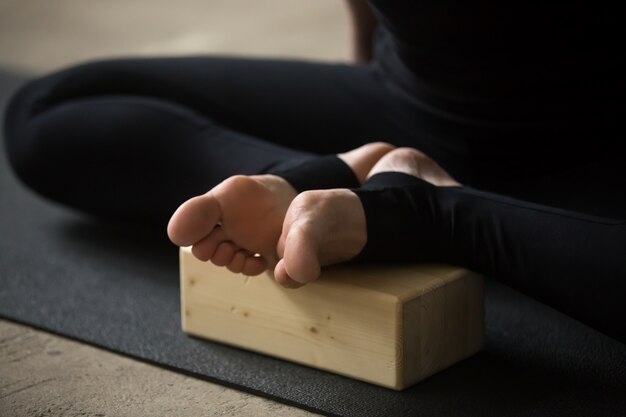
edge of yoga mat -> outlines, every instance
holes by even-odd
[[[8,170],[3,154],[0,158],[0,227],[0,260],[0,315],[8,319],[119,353],[162,367],[322,414],[352,416],[437,415],[512,415],[527,414],[612,415],[626,408],[626,400],[620,395],[626,388],[626,347],[619,343],[535,301],[493,282],[487,284],[487,345],[484,351],[402,392],[396,392],[332,374],[184,335],[180,329],[177,250],[151,232],[93,221],[38,198],[19,184]],[[5,83],[0,76],[0,109],[4,100],[2,89],[17,86],[19,79]],[[33,247],[43,250],[39,258],[31,257]]]

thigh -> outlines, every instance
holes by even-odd
[[[617,219],[626,219],[626,166],[621,159],[621,154],[617,152],[612,152],[608,150],[596,152],[590,149],[588,158],[549,173],[512,181],[504,181],[493,187],[491,191],[531,202],[581,213],[586,214]]]
[[[93,96],[68,100],[46,106],[35,114],[25,115],[30,106],[22,104],[29,101],[21,92],[10,104],[7,114],[6,132],[8,160],[22,182],[45,197],[86,212],[112,218],[164,222],[177,206],[190,197],[207,191],[228,177],[239,174],[251,175],[261,173],[285,161],[309,157],[307,153],[290,149],[219,126],[212,121],[184,107],[151,97],[124,95]]]
[[[64,101],[112,95],[128,95],[155,98],[177,104],[205,116],[222,126],[287,147],[317,153],[334,153],[351,149],[364,143],[379,140],[407,144],[407,133],[393,119],[395,99],[371,67],[329,63],[221,57],[185,57],[172,58],[119,59],[93,62],[63,70],[38,81],[38,92],[42,95],[41,102],[50,105]]]
[[[12,99],[7,114],[7,137],[10,160],[21,177],[33,188],[56,200],[89,211],[129,217],[128,213],[154,212],[167,213],[185,198],[203,192],[230,175],[260,173],[287,159],[317,153],[337,153],[376,140],[385,140],[398,145],[408,145],[428,150],[413,138],[430,138],[405,121],[415,119],[388,89],[373,67],[302,62],[215,57],[108,59],[72,67],[31,82]],[[137,202],[131,211],[129,201]]]

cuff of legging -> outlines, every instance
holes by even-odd
[[[367,241],[365,247],[353,261],[358,262],[415,261],[429,256],[432,248],[428,244],[434,233],[434,223],[430,222],[432,215],[428,204],[436,187],[431,184],[410,175],[395,172],[377,174],[369,179],[363,187],[351,190],[359,197],[365,213],[367,232]],[[415,206],[406,194],[406,186],[419,187],[424,194],[426,207]]]
[[[355,188],[360,186],[360,182],[350,167],[342,160],[334,155],[327,155],[329,156],[315,157],[303,160],[294,160],[273,168],[267,173],[279,176],[287,181],[299,192],[310,190],[330,189],[339,188]]]
[[[394,187],[402,187],[404,186],[425,184],[432,185],[423,180],[412,175],[400,172],[382,172],[369,177],[367,181],[359,188],[369,190],[376,190]]]

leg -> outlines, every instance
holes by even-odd
[[[347,259],[428,262],[442,262],[463,266],[499,280],[564,312],[622,341],[626,341],[622,319],[626,313],[622,299],[625,292],[626,260],[623,253],[626,246],[626,209],[622,194],[614,198],[612,207],[598,207],[597,211],[608,210],[621,213],[620,218],[600,217],[515,199],[456,185],[453,179],[432,168],[414,169],[425,161],[419,154],[398,155],[399,151],[393,151],[382,158],[373,171],[373,175],[361,190],[313,191],[299,195],[288,211],[281,239],[284,243],[284,259],[277,265],[276,278],[288,285],[299,285],[316,278],[319,266]],[[614,177],[606,177],[586,169],[588,182],[613,184],[614,190],[623,190],[624,174],[616,158],[609,157],[603,161],[607,170],[622,173]],[[330,236],[343,253],[325,244]],[[333,221],[337,218],[356,218],[358,222]],[[588,196],[578,194],[578,200],[585,206]],[[291,209],[299,211],[297,218],[290,218]],[[436,187],[434,183],[445,181],[449,186]],[[555,195],[561,191],[553,180]],[[293,227],[304,223],[309,227]],[[338,252],[343,256],[335,260]]]
[[[368,68],[342,65],[218,58],[172,58],[168,59],[136,59],[96,62],[61,71],[31,83],[21,90],[11,102],[6,117],[7,148],[11,164],[24,182],[45,196],[62,203],[94,214],[137,221],[164,222],[179,204],[191,196],[201,194],[231,175],[263,173],[288,159],[306,157],[314,153],[335,153],[356,147],[372,136],[396,136],[399,141],[406,140],[406,134],[383,117],[375,118],[370,115],[382,113],[382,106],[394,107],[384,88]]]
[[[189,200],[179,207],[170,220],[168,227],[168,235],[173,242],[180,246],[192,246],[192,252],[199,260],[210,261],[219,266],[227,266],[231,271],[248,275],[256,275],[278,262],[276,250],[278,240],[287,209],[297,194],[296,190],[283,178],[273,175],[255,175],[253,176],[233,176],[224,181],[207,193]],[[372,167],[383,155],[391,150],[391,145],[383,143],[371,143],[337,156],[356,174],[357,179],[362,183]],[[316,174],[306,169],[305,174]]]
[[[309,191],[298,195],[287,212],[278,245],[278,253],[282,259],[275,269],[275,276],[278,282],[289,288],[296,288],[319,277],[321,266],[339,263],[353,259],[364,249],[367,240],[366,225],[366,215],[356,193],[346,189],[338,189],[329,191]],[[399,148],[388,153],[380,159],[369,173],[368,178],[380,172],[394,171],[417,177],[437,186],[457,186],[461,185],[435,162],[423,153],[411,148]],[[394,215],[389,213],[377,213],[383,216]]]
[[[138,97],[114,97],[107,99],[86,99],[64,103],[33,117],[20,133],[21,141],[8,144],[11,161],[21,180],[44,196],[61,203],[95,215],[117,219],[163,223],[179,203],[205,189],[214,186],[223,178],[238,173],[252,174],[267,169],[282,158],[299,157],[301,153],[281,148],[223,128],[217,128],[191,112],[186,112],[166,102]],[[231,154],[237,154],[237,161],[227,157]]]

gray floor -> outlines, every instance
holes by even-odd
[[[261,2],[246,0],[126,0],[122,1],[68,0],[45,2],[38,0],[0,0],[0,71],[25,77],[40,74],[82,61],[104,57],[128,55],[174,55],[220,53],[330,60],[345,60],[348,51],[343,8],[340,0],[265,0]],[[70,340],[9,322],[0,319],[0,416],[152,416],[165,415],[188,416],[305,416],[311,413],[217,385],[184,376]]]

